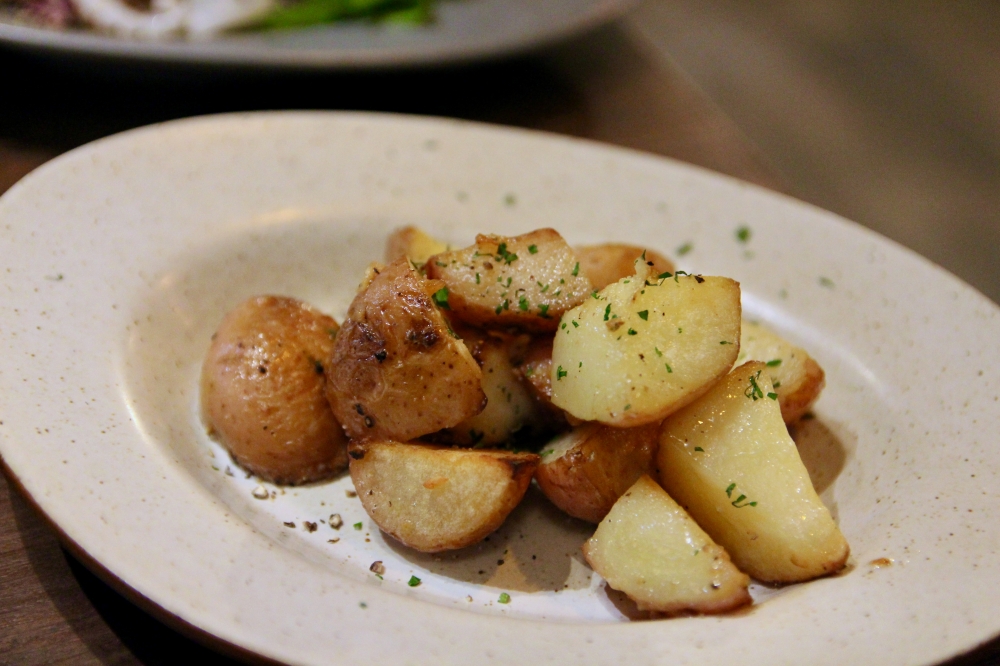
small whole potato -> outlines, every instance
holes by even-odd
[[[226,447],[237,464],[262,478],[281,484],[307,483],[330,477],[347,467],[346,438],[325,396],[325,359],[330,358],[339,327],[334,319],[293,298],[274,296],[259,296],[246,301],[227,314],[214,335],[202,368],[201,393],[203,415],[210,432]]]

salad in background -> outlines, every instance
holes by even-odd
[[[414,24],[428,23],[433,19],[432,0],[0,0],[0,7],[5,13],[36,25],[58,29],[89,29],[119,36],[140,39],[208,38],[225,31],[295,28],[348,20],[367,20]]]

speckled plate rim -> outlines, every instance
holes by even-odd
[[[334,70],[379,69],[411,66],[452,65],[504,57],[523,52],[587,31],[614,19],[637,0],[594,0],[583,8],[575,8],[557,19],[537,24],[529,30],[507,31],[503,25],[479,26],[462,16],[463,7],[441,7],[439,23],[424,29],[427,35],[413,35],[395,28],[366,27],[349,24],[306,28],[300,39],[291,31],[271,40],[239,35],[203,40],[181,41],[149,41],[122,39],[91,32],[51,30],[0,18],[0,44],[51,55],[100,57],[117,61],[285,69],[311,69]],[[373,45],[357,40],[358,33],[364,30],[377,30]],[[499,0],[467,0],[494,3]]]
[[[664,159],[578,140],[462,122],[386,115],[337,113],[275,113],[220,116],[172,122],[101,140],[51,161],[0,198],[0,269],[5,277],[0,341],[8,361],[0,372],[0,454],[27,494],[68,540],[142,597],[184,623],[252,653],[287,663],[351,663],[371,661],[426,663],[619,662],[624,654],[641,663],[933,663],[1000,634],[991,599],[1000,578],[997,495],[1000,455],[992,444],[1000,422],[995,341],[1000,338],[1000,310],[976,291],[909,251],[829,213],[740,182]],[[585,241],[612,230],[621,239],[652,243],[661,227],[670,230],[663,244],[696,238],[690,264],[706,273],[726,271],[741,280],[749,309],[813,348],[829,370],[829,390],[817,410],[822,418],[849,423],[858,438],[835,490],[842,524],[855,549],[854,566],[846,575],[796,587],[741,616],[616,624],[527,621],[459,611],[382,590],[376,581],[358,582],[290,552],[242,520],[191,476],[172,454],[145,440],[124,399],[115,361],[129,293],[153,280],[154,254],[194,247],[217,226],[247,227],[250,213],[288,212],[299,196],[356,214],[368,208],[404,218],[439,218],[427,227],[453,232],[507,219],[512,227],[531,227],[561,212],[564,234]],[[345,165],[382,183],[360,193],[324,180],[323,163],[333,172]],[[224,188],[213,178],[221,165],[256,183]],[[468,185],[475,205],[458,217],[454,187]],[[751,246],[732,240],[738,225],[753,229]],[[877,556],[893,558],[898,565],[877,570],[866,563]],[[135,188],[134,178],[160,174],[161,183]],[[516,189],[517,207],[505,196]]]

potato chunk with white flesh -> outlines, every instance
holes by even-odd
[[[210,432],[217,437],[240,466],[267,480],[285,484],[305,483],[330,477],[347,466],[346,438],[325,397],[325,361],[330,355],[338,329],[336,321],[292,297],[260,296],[244,302],[228,313],[214,335],[202,368],[201,387],[202,411]]]
[[[609,286],[564,315],[554,339],[552,361],[552,402],[576,418],[621,427],[630,427],[658,421],[704,393],[713,382],[730,370],[738,354],[741,309],[739,284],[729,278],[686,275],[647,279],[649,266],[637,261],[637,274]]]
[[[487,400],[481,387],[482,373],[463,342],[454,335],[432,297],[443,292],[443,283],[424,279],[404,257],[381,269],[356,296],[334,346],[328,375],[327,394],[335,414],[351,438],[367,437],[409,440],[455,425],[482,410]]]
[[[803,581],[840,570],[849,555],[849,545],[815,491],[795,445],[786,430],[765,364],[751,361],[738,367],[696,402],[666,420],[661,434],[658,460],[662,485],[731,556],[737,567],[761,581],[786,583]]]
[[[583,545],[584,556],[592,568],[605,579],[610,587],[623,592],[635,601],[640,610],[674,614],[690,612],[705,613],[722,613],[750,603],[749,578],[735,567],[724,549],[715,543],[683,509],[649,476],[644,475],[616,502],[591,539]]]
[[[423,266],[432,255],[448,251],[449,246],[426,233],[420,228],[413,226],[406,226],[394,230],[388,237],[386,241],[385,260],[390,263],[402,257],[407,257],[410,261],[418,266]]]
[[[591,283],[582,273],[576,256],[560,235],[552,229],[541,229],[516,237],[478,235],[474,245],[464,249],[435,255],[427,263],[428,276],[445,282],[449,290],[449,303],[455,317],[472,325],[494,328],[516,327],[530,331],[555,331],[562,313],[582,302],[592,291]]]
[[[641,475],[654,473],[660,427],[658,423],[632,428],[615,428],[589,422],[556,438],[544,447],[541,453],[542,459],[535,473],[535,478],[542,492],[557,506],[570,515],[597,524],[604,518],[621,495],[632,486]]]
[[[657,252],[637,246],[615,243],[605,243],[597,245],[581,246],[574,248],[580,262],[581,271],[590,279],[594,289],[600,289],[621,279],[631,277],[634,273],[635,260],[640,259],[646,261],[651,268],[651,275],[657,275],[667,272],[673,273],[675,269],[671,261]]]
[[[825,384],[825,373],[816,361],[804,350],[793,345],[762,325],[744,320],[742,325],[739,361],[757,360],[766,363],[785,423],[793,423],[808,411],[819,396]]]
[[[476,543],[498,528],[521,500],[529,485],[539,457],[531,453],[443,448],[429,445],[386,441],[352,442],[349,449],[351,477],[365,510],[379,528],[407,546],[423,552],[435,552],[461,548]]]
[[[462,337],[482,371],[482,388],[487,398],[485,409],[442,434],[450,442],[461,445],[486,446],[496,446],[508,441],[516,433],[524,429],[531,431],[539,429],[542,416],[540,407],[515,369],[510,357],[517,352],[513,348],[523,346],[523,341],[509,336],[494,335],[468,336],[463,333]]]

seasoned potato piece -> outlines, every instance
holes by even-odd
[[[436,254],[448,251],[448,245],[432,237],[416,226],[406,226],[394,230],[388,237],[386,243],[385,258],[386,262],[390,263],[402,257],[407,257],[410,261],[419,266],[424,265],[430,257]]]
[[[531,331],[553,331],[564,311],[579,304],[592,292],[591,282],[581,273],[577,257],[559,234],[551,229],[541,229],[521,236],[511,237],[479,235],[474,245],[464,249],[435,255],[427,263],[428,277],[444,280],[448,287],[450,298],[449,303],[456,317],[470,324],[494,328],[516,327]]]
[[[535,478],[541,490],[555,505],[570,515],[594,523],[599,523],[607,514],[618,499],[641,475],[654,473],[660,426],[656,423],[634,428],[617,428],[591,423],[580,426],[556,438],[543,448],[541,462],[535,473]]]
[[[552,362],[552,403],[579,419],[626,427],[656,422],[703,394],[713,382],[727,373],[738,355],[740,328],[740,284],[728,278],[687,275],[647,280],[649,267],[638,261],[636,274],[611,285],[564,315],[554,339]]]
[[[538,430],[541,425],[539,421],[543,418],[540,406],[532,396],[527,386],[516,372],[511,357],[517,354],[516,348],[522,346],[523,342],[510,336],[492,335],[481,335],[475,340],[463,332],[462,336],[482,371],[482,387],[488,400],[484,410],[443,433],[453,443],[464,445],[495,446],[507,441],[521,429]]]
[[[354,299],[334,347],[328,375],[327,394],[335,414],[350,437],[413,439],[459,423],[482,410],[486,401],[481,385],[482,373],[463,342],[455,337],[431,296],[444,292],[441,282],[424,280],[404,257],[381,269]]]
[[[643,475],[615,504],[594,535],[583,547],[584,556],[593,569],[605,579],[610,587],[623,592],[635,601],[640,610],[674,614],[690,612],[720,613],[751,603],[748,591],[749,578],[735,567],[724,549],[715,543],[670,496],[647,475]]]
[[[662,485],[730,555],[739,568],[761,581],[786,583],[803,581],[842,569],[849,554],[849,545],[816,493],[794,443],[787,433],[764,362],[747,362],[734,370],[703,397],[664,422],[658,458]]]
[[[738,361],[751,360],[765,362],[781,407],[782,417],[786,423],[793,423],[809,410],[823,389],[825,382],[825,373],[815,360],[804,350],[793,345],[762,325],[744,320],[742,324],[740,353]]]
[[[604,243],[590,246],[579,246],[574,249],[580,261],[581,270],[590,280],[594,289],[602,289],[606,286],[633,275],[635,271],[635,261],[643,257],[651,268],[650,273],[655,276],[667,272],[673,273],[675,269],[671,261],[655,251],[636,246],[616,243]]]
[[[423,552],[435,552],[465,547],[479,541],[499,527],[522,498],[528,487],[538,459],[537,454],[496,451],[442,448],[428,445],[383,441],[351,442],[350,449],[350,469],[353,482],[366,512],[381,529],[407,546]]]
[[[324,395],[324,362],[330,355],[338,329],[336,321],[292,297],[260,296],[246,301],[228,313],[215,334],[202,368],[201,393],[203,415],[211,433],[219,439],[239,465],[263,478],[279,483],[296,484],[328,478],[347,466],[346,438]]]
[[[528,385],[534,397],[544,403],[551,404],[552,385],[551,380],[552,346],[553,339],[549,336],[540,336],[532,339],[521,359],[517,369]]]

